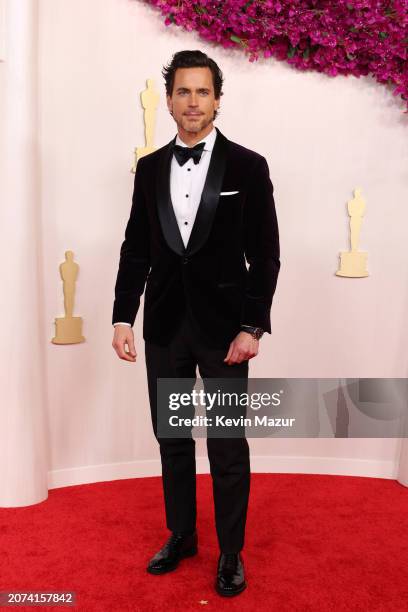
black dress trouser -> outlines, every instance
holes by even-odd
[[[186,315],[169,345],[164,347],[145,341],[145,350],[148,386],[153,428],[155,436],[159,444],[162,468],[162,476],[167,528],[175,532],[192,532],[196,526],[196,478],[195,441],[192,437],[178,438],[157,437],[157,378],[190,378],[196,380],[196,367],[198,366],[201,378],[239,378],[248,380],[248,360],[235,364],[229,365],[224,362],[228,349],[216,349],[208,347],[187,315]],[[216,528],[220,551],[227,553],[236,553],[243,549],[250,484],[250,471],[249,448],[247,440],[244,436],[225,438],[207,436],[207,447],[213,486]]]

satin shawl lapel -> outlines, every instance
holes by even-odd
[[[216,127],[217,133],[212,152],[209,166],[200,202],[187,246],[186,255],[191,255],[198,251],[204,244],[208,238],[216,211],[222,186],[225,170],[227,154],[227,138]]]
[[[157,181],[156,184],[156,193],[159,219],[165,239],[169,247],[178,254],[181,255],[185,252],[185,248],[183,242],[179,229],[172,204],[170,192],[170,168],[172,156],[172,147],[176,140],[176,135],[163,150],[159,160]]]
[[[164,148],[159,161],[157,188],[158,213],[163,233],[168,246],[179,255],[191,255],[199,250],[208,238],[218,203],[224,176],[226,163],[228,139],[216,127],[217,133],[201,198],[187,248],[184,247],[171,200],[170,191],[170,167],[172,155],[172,148],[175,138]]]

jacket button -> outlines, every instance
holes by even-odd
[[[189,260],[188,257],[184,257],[183,259],[183,263],[186,264],[187,264]]]

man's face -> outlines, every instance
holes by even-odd
[[[194,67],[190,68],[178,68],[175,73],[172,96],[167,96],[167,104],[178,126],[187,132],[196,133],[200,132],[213,122],[214,112],[219,106],[220,100],[215,100],[212,75],[211,70],[207,67]]]

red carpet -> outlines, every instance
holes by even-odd
[[[198,517],[199,551],[197,556],[182,562],[178,569],[164,576],[151,576],[145,570],[146,563],[170,534],[165,527],[160,478],[123,480],[51,490],[47,501],[30,507],[0,510],[0,591],[12,590],[77,591],[76,610],[101,612],[197,610],[237,610],[320,611],[384,611],[401,612],[408,609],[408,489],[391,480],[352,477],[286,474],[252,474],[245,549],[243,553],[248,587],[239,597],[228,599],[218,596],[213,589],[218,551],[214,526],[211,479],[208,475],[198,476]],[[24,607],[10,609],[29,610],[62,610],[68,607]]]

